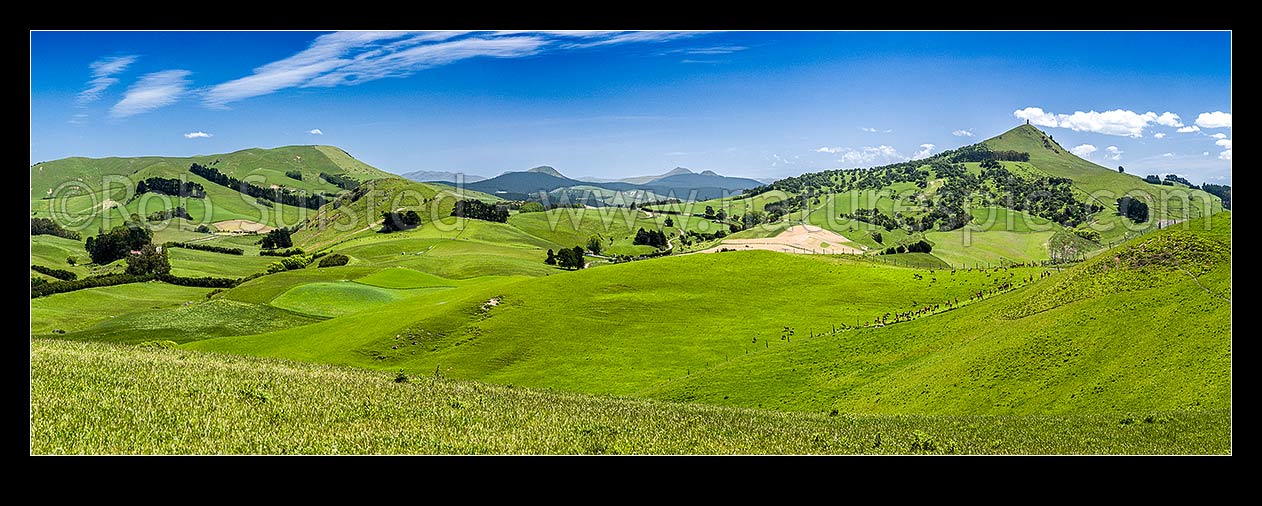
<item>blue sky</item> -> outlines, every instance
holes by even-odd
[[[1104,166],[1124,165],[1129,173],[1177,173],[1195,182],[1231,183],[1231,38],[1229,33],[1147,32],[417,32],[36,32],[31,35],[31,163],[71,156],[192,155],[295,144],[331,144],[387,171],[448,170],[487,176],[547,164],[570,176],[612,177],[661,173],[678,166],[748,177],[780,177],[823,169],[880,165],[983,140],[1030,119],[1067,147]]]

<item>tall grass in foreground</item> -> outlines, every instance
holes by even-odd
[[[862,454],[1149,453],[1230,453],[1230,414],[1226,410],[1074,416],[874,416],[800,414],[563,393],[435,378],[403,378],[384,372],[167,349],[34,339],[31,343],[31,452],[38,454],[326,454],[452,453],[459,454]]]

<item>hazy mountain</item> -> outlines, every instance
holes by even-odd
[[[418,182],[451,182],[453,183],[457,181],[457,175],[462,173],[443,171],[426,171],[422,170],[401,174],[401,177]],[[483,176],[464,173],[463,176],[466,183],[481,181],[487,179]]]

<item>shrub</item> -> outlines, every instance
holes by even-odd
[[[68,256],[67,259],[67,263],[72,266],[76,265],[76,261],[74,257],[72,256]]]
[[[285,172],[285,175],[289,178],[301,181],[303,178],[301,171],[295,170],[290,170]]]
[[[913,433],[913,440],[910,446],[910,451],[916,451],[931,452],[936,450],[938,446],[936,439],[932,436],[922,431],[918,430]]]
[[[195,231],[199,233],[203,233],[207,234],[211,233],[211,231],[210,227],[204,224],[202,224],[197,227],[196,227]]]
[[[321,259],[318,265],[319,268],[327,267],[340,266],[346,265],[349,261],[349,257],[343,254],[338,253],[334,253],[328,255]]]
[[[883,243],[883,237],[881,233],[879,232],[874,232],[876,231],[870,233],[871,238],[877,243],[879,244]]]
[[[76,279],[78,275],[73,272],[65,270],[46,267],[44,266],[32,264],[31,269],[54,278],[65,281],[71,281]]]
[[[176,348],[178,345],[176,342],[168,340],[149,340],[138,344],[139,347],[147,348],[166,349]]]
[[[527,202],[521,205],[519,209],[519,213],[541,212],[545,211],[544,206],[539,202],[535,202]]]
[[[409,381],[408,377],[403,370],[399,370],[396,374],[394,380],[397,383],[405,383]]]

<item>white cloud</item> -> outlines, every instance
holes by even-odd
[[[879,129],[871,127],[861,127],[860,130],[871,133],[891,133],[892,129],[879,130]]]
[[[1193,125],[1187,126],[1177,129],[1176,132],[1181,133],[1191,133],[1200,132],[1200,127]]]
[[[1110,154],[1105,156],[1106,159],[1115,160],[1120,160],[1121,155],[1125,152],[1114,146],[1107,146],[1106,151]]]
[[[914,160],[921,159],[927,157],[934,150],[936,146],[930,143],[920,144],[920,149],[910,158]]]
[[[1184,126],[1179,116],[1171,112],[1165,112],[1156,118],[1157,124],[1172,127],[1180,127]]]
[[[1227,135],[1222,133],[1216,133],[1210,136],[1211,137],[1217,139],[1223,139],[1227,138]]]
[[[1043,109],[1036,107],[1027,107],[1013,112],[1017,118],[1026,120],[1033,124],[1038,126],[1057,127],[1059,124],[1055,115],[1044,111]]]
[[[867,146],[857,149],[842,147],[822,147],[815,150],[818,152],[839,155],[838,160],[848,168],[864,165],[870,165],[880,162],[905,161],[908,157],[900,153],[893,147],[886,145],[882,145],[875,147]],[[921,145],[922,150],[933,150],[933,144]]]
[[[1119,109],[1101,112],[1091,111],[1077,111],[1071,114],[1056,114],[1037,107],[1028,107],[1014,111],[1014,116],[1039,126],[1066,128],[1070,130],[1138,138],[1143,136],[1144,130],[1154,123],[1169,126],[1180,124],[1178,115],[1167,111],[1159,116],[1156,112],[1137,113],[1133,111]]]
[[[173,103],[181,97],[186,91],[190,82],[187,77],[191,73],[186,70],[166,70],[144,75],[126,91],[123,98],[111,108],[110,112],[113,117],[126,117],[150,111]]]
[[[1230,161],[1232,160],[1232,151],[1231,149],[1227,149],[1219,154],[1219,159]]]
[[[88,88],[79,93],[76,101],[81,105],[98,100],[104,90],[118,82],[117,78],[111,77],[124,71],[137,60],[139,56],[129,55],[130,56],[107,57],[98,60],[90,64],[93,79],[88,82]]]
[[[412,32],[383,31],[379,32],[338,32],[320,36],[306,49],[286,58],[255,68],[252,74],[211,87],[202,98],[205,106],[223,107],[230,103],[294,87],[328,87],[358,84],[384,78],[405,77],[422,70],[476,57],[511,58],[531,56],[550,50],[567,50],[627,43],[657,43],[693,36],[704,32],[553,31],[531,32],[512,31],[490,32]],[[737,46],[708,47],[712,55],[721,50],[733,51]]]
[[[1161,139],[1168,135],[1162,132],[1158,132],[1153,135],[1155,139]]]
[[[967,130],[954,130],[952,133],[953,136],[962,137],[973,137],[974,135],[971,128]]]
[[[1196,121],[1196,125],[1205,128],[1231,128],[1232,114],[1219,111],[1198,114]]]
[[[1095,146],[1090,144],[1081,144],[1070,149],[1071,153],[1080,157],[1084,158],[1088,157],[1099,149]]]
[[[1218,146],[1223,147],[1227,149],[1232,149],[1232,139],[1219,139],[1214,143]]]
[[[1168,152],[1161,155],[1163,157],[1172,157],[1175,155],[1172,153]]]
[[[1202,154],[1202,156],[1209,156],[1210,154],[1210,152],[1208,151],[1204,151]]]
[[[321,129],[317,128],[309,131],[308,133],[312,135],[323,135],[323,133]]]
[[[192,132],[182,134],[186,139],[205,138],[213,137],[213,134],[208,133],[200,131]]]

